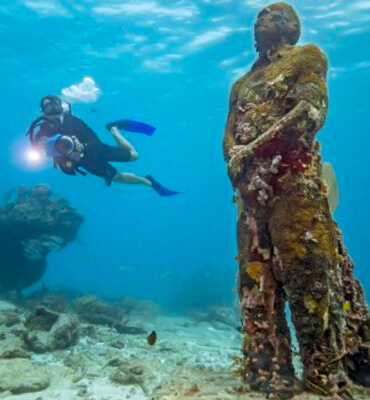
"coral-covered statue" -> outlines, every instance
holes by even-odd
[[[351,398],[349,378],[365,386],[370,385],[370,317],[361,288],[353,276],[353,265],[344,247],[340,232],[333,219],[328,199],[328,186],[322,178],[323,170],[316,134],[323,126],[327,115],[328,99],[326,83],[327,61],[323,53],[314,45],[295,46],[300,36],[300,21],[293,8],[285,3],[277,3],[261,10],[255,25],[256,50],[260,55],[251,70],[233,85],[230,100],[230,107],[224,139],[224,154],[239,208],[238,227],[239,294],[245,340],[243,346],[243,377],[252,389],[289,397],[296,381],[292,363],[291,338],[285,315],[285,302],[289,303],[298,339],[303,370],[303,383],[305,388],[321,394]]]

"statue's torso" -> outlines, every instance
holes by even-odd
[[[316,93],[321,78],[315,72],[315,63],[307,63],[307,58],[314,52],[320,55],[319,50],[311,47],[307,49],[296,47],[285,49],[275,59],[264,65],[257,65],[234,85],[236,111],[235,116],[234,140],[236,145],[248,145],[260,136],[290,112],[298,103],[302,99],[307,99],[312,105],[310,96],[302,96],[302,91],[313,89]],[[249,203],[249,198],[253,204],[257,193],[267,200],[275,193],[278,179],[280,190],[283,186],[295,185],[302,177],[299,172],[307,172],[307,179],[316,179],[317,174],[310,168],[318,161],[317,154],[318,147],[315,143],[315,131],[303,138],[299,129],[296,134],[289,134],[283,139],[279,139],[279,143],[272,142],[256,153],[256,158],[249,164],[244,176],[241,190],[245,205]],[[322,104],[327,104],[325,83],[320,86],[320,94],[322,88],[322,96],[313,105],[320,109]],[[287,181],[282,177],[287,176]],[[260,204],[266,204],[262,200]]]
[[[255,68],[244,76],[238,83],[237,100],[237,115],[235,137],[237,144],[246,145],[263,133],[286,114],[290,105],[287,102],[287,95],[295,87],[296,79],[284,70],[284,58],[289,56],[284,54],[281,59],[276,60],[267,65]]]

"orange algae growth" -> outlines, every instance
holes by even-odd
[[[248,264],[247,263],[246,270],[247,274],[255,281],[259,281],[261,277],[262,273],[263,265],[261,262],[255,261]]]

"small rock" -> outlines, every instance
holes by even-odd
[[[40,391],[47,388],[50,384],[50,378],[46,369],[33,363],[28,360],[18,359],[12,360],[0,360],[0,392],[11,392],[12,395]]]
[[[112,359],[107,362],[105,366],[106,367],[110,366],[111,367],[115,367],[124,365],[125,363],[124,361],[117,357],[116,357]]]
[[[21,322],[21,320],[19,314],[14,310],[5,310],[1,311],[0,309],[0,326],[4,326],[9,327],[13,326]]]
[[[187,396],[193,396],[198,393],[200,392],[200,390],[197,384],[193,384],[188,388],[186,389],[184,394]]]
[[[78,341],[79,337],[79,326],[78,319],[74,315],[70,314],[62,314],[53,328],[52,333],[53,334],[52,347],[53,350],[60,349],[64,349],[74,344]]]
[[[110,326],[116,322],[114,315],[114,311],[112,307],[105,303],[95,296],[85,296],[75,300],[74,305],[76,312],[80,317],[83,320],[89,323],[94,324],[106,325]]]
[[[39,306],[34,313],[30,314],[25,321],[25,325],[28,330],[32,331],[36,330],[41,331],[50,331],[59,318],[59,314],[56,313],[42,306]]]
[[[164,344],[159,347],[158,351],[163,352],[175,353],[176,351],[175,349],[166,344]]]
[[[141,380],[136,376],[130,372],[126,369],[122,368],[117,368],[110,376],[111,381],[122,385],[141,385]]]
[[[84,354],[77,351],[72,350],[64,359],[63,361],[64,365],[73,369],[76,370],[80,368],[82,369],[86,369],[90,362],[90,359],[84,355]]]
[[[121,323],[118,323],[114,325],[114,327],[118,333],[125,334],[134,334],[132,335],[138,334],[142,334],[146,333],[146,330],[142,327],[128,326]]]
[[[7,331],[13,335],[24,340],[24,338],[26,334],[26,329],[23,323],[19,323],[19,324],[12,325],[11,327],[5,327],[7,329],[4,331]],[[2,327],[4,328],[4,326]]]
[[[81,396],[85,396],[88,392],[88,390],[86,386],[82,387],[78,390],[77,395],[81,397]]]
[[[122,339],[118,338],[114,338],[111,342],[108,343],[110,346],[115,348],[120,349],[124,348],[126,344],[125,343]]]
[[[95,326],[93,325],[86,324],[82,325],[80,329],[81,331],[81,336],[87,336],[91,338],[95,338],[97,333],[97,330]]]
[[[129,367],[129,370],[132,374],[137,375],[142,375],[144,372],[144,368],[138,365],[134,365],[134,366]]]
[[[4,338],[0,342],[0,359],[23,358],[29,358],[29,353],[25,350],[24,346],[24,342],[18,337],[10,333],[4,335]]]
[[[101,367],[97,365],[90,365],[86,370],[84,373],[85,374],[87,378],[96,378],[100,376],[101,372]]]
[[[79,338],[79,329],[78,320],[74,315],[68,314],[59,314],[57,320],[53,325],[50,331],[40,330],[32,331],[27,333],[25,341],[30,349],[31,350],[37,353],[43,353],[50,351],[58,350],[67,348],[77,342]]]
[[[36,353],[40,354],[45,353],[49,351],[51,351],[51,341],[50,336],[48,332],[38,331],[28,332],[25,338],[25,341],[28,349]]]
[[[85,376],[87,372],[87,368],[77,368],[74,372],[74,374],[71,381],[75,383],[80,381],[85,378]]]
[[[0,300],[0,312],[7,311],[16,311],[16,307],[12,304],[8,302]]]

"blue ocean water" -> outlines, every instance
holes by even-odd
[[[22,184],[29,186],[46,182],[55,193],[64,197],[82,213],[85,219],[78,241],[61,252],[49,256],[49,266],[43,282],[53,287],[67,286],[106,297],[131,296],[155,301],[172,311],[213,302],[233,302],[236,270],[236,213],[221,147],[231,83],[248,69],[255,59],[252,30],[259,8],[272,2],[261,0],[138,1],[80,0],[3,0],[0,4],[0,119],[1,193]],[[369,128],[370,4],[368,0],[346,0],[300,1],[291,1],[301,16],[303,28],[302,43],[317,43],[329,57],[330,113],[325,127],[319,134],[325,161],[330,161],[335,168],[340,190],[340,202],[335,217],[344,233],[345,242],[355,262],[356,274],[370,295],[369,263],[368,258],[370,217],[368,211],[370,197],[368,155],[370,144]],[[131,164],[120,164],[119,169],[143,175],[150,173],[161,182],[185,193],[173,198],[162,198],[146,187],[116,185],[106,188],[103,181],[95,177],[69,177],[53,169],[51,163],[35,168],[24,159],[27,142],[24,133],[32,119],[39,114],[39,101],[45,94],[60,94],[62,89],[82,80],[84,76],[92,76],[102,90],[102,97],[93,105],[75,104],[74,111],[109,144],[115,143],[104,127],[107,122],[123,118],[138,119],[154,125],[158,130],[152,138],[128,133],[127,137],[139,151],[139,160]]]

